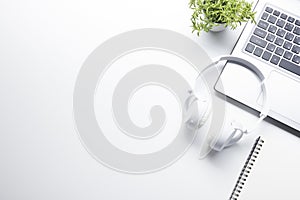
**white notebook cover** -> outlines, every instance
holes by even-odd
[[[260,137],[264,141],[260,149],[255,149],[258,151],[257,158],[253,157],[254,161],[252,166],[250,165],[248,176],[244,176],[248,174],[244,172],[243,180],[239,181],[244,183],[235,188],[235,192],[239,196],[231,196],[231,199],[235,200],[250,200],[261,199],[270,200],[268,199],[277,200],[281,200],[285,199],[292,200],[300,200],[300,152],[294,151],[293,148],[287,148],[287,145],[279,140],[272,140],[272,136],[270,135],[267,137]],[[299,144],[299,140],[291,140],[290,142]],[[292,147],[294,144],[291,144]]]

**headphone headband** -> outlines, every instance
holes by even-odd
[[[260,116],[256,123],[255,124],[251,129],[247,129],[243,131],[246,133],[248,133],[254,130],[257,126],[263,119],[267,117],[270,109],[267,92],[268,92],[266,79],[265,77],[259,69],[253,64],[246,60],[245,59],[229,55],[225,55],[220,57],[211,63],[207,68],[211,67],[211,66],[216,64],[220,62],[221,61],[226,61],[232,63],[237,64],[240,66],[242,66],[252,72],[259,78],[261,85],[263,97],[263,101],[261,110],[258,112],[260,112]]]

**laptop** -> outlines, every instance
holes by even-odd
[[[247,23],[232,52],[232,55],[244,58],[258,67],[263,73],[267,79],[268,83],[268,98],[271,110],[268,116],[287,125],[300,132],[300,12],[300,0],[278,0],[271,3],[263,0],[259,0],[255,6],[257,24]],[[260,84],[255,75],[251,72],[234,64],[228,63],[225,67],[215,86],[215,89],[229,97],[257,110],[261,110],[262,98]],[[224,89],[220,87],[221,81]]]

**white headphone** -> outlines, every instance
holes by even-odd
[[[244,129],[241,123],[234,121],[229,122],[231,123],[226,123],[223,127],[221,132],[217,138],[213,138],[209,141],[209,145],[212,150],[220,151],[227,147],[231,146],[237,142],[241,139],[243,135],[251,132],[256,129],[258,125],[263,119],[267,117],[269,110],[269,106],[267,96],[267,86],[265,77],[259,69],[254,65],[248,61],[238,57],[230,56],[223,56],[218,59],[206,67],[202,72],[206,70],[215,66],[221,61],[226,61],[230,63],[234,63],[251,71],[257,76],[261,83],[263,98],[262,108],[258,119],[251,129]],[[209,96],[204,92],[202,93],[200,98],[195,95],[192,91],[189,91],[189,95],[185,102],[186,116],[185,122],[187,127],[192,130],[196,131],[206,122],[210,115],[211,111],[211,104]]]

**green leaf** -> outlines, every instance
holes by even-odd
[[[255,16],[256,12],[253,12],[252,9],[253,3],[246,2],[245,0],[190,0],[189,5],[193,12],[191,19],[193,31],[192,32],[196,31],[198,36],[202,30],[203,31],[207,32],[220,23],[224,23],[224,25],[229,27],[232,29],[236,28],[244,22],[250,21],[252,23],[256,23]]]

